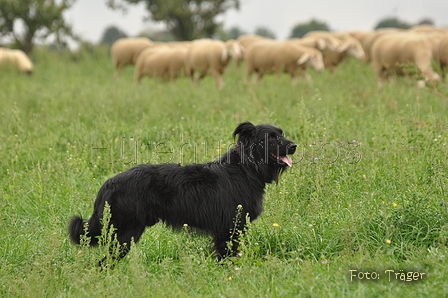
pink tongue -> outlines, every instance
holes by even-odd
[[[290,167],[292,167],[292,159],[288,156],[280,156],[280,160],[287,164]]]

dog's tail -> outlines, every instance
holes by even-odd
[[[76,244],[80,244],[82,235],[86,235],[86,236],[90,237],[90,246],[95,246],[98,244],[98,240],[97,236],[101,236],[101,223],[99,218],[95,214],[87,221],[89,222],[84,221],[81,217],[75,216],[71,219],[68,230],[71,241]],[[87,223],[87,236],[85,227]]]

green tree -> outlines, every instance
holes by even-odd
[[[100,44],[105,44],[109,46],[111,46],[116,40],[120,38],[127,37],[128,35],[117,27],[115,26],[110,26],[106,28],[100,41]]]
[[[418,25],[435,25],[433,20],[429,18],[424,18],[420,20],[417,24]]]
[[[236,39],[241,35],[246,34],[246,32],[237,26],[233,26],[235,27],[230,28],[229,33],[231,39]]]
[[[275,34],[269,29],[265,27],[258,27],[255,31],[254,33],[261,36],[274,39],[276,38]]]
[[[153,41],[168,42],[172,41],[176,41],[175,37],[171,34],[171,32],[165,29],[158,29],[151,27],[149,27],[144,29],[137,35],[141,37],[146,37]]]
[[[325,31],[331,31],[328,25],[324,22],[314,19],[311,20],[307,22],[301,23],[300,23],[293,27],[292,32],[290,37],[293,38],[295,37],[300,38],[304,36],[307,33],[311,31],[318,31],[316,30]]]
[[[123,1],[126,3],[135,3],[144,2],[148,11],[151,15],[152,20],[157,21],[164,22],[173,35],[179,40],[191,40],[202,37],[211,37],[215,32],[219,28],[215,17],[232,8],[239,9],[239,0],[108,0],[109,6],[113,8],[124,8]]]
[[[241,35],[247,33],[243,31],[243,30],[236,26],[232,27],[229,29],[224,28],[222,25],[219,25],[217,30],[215,34],[213,36],[214,39],[219,39],[225,41],[229,40],[230,39],[236,39]]]
[[[7,37],[12,37],[17,47],[27,53],[31,52],[36,38],[47,38],[50,34],[55,34],[58,43],[64,43],[64,37],[71,34],[71,28],[65,21],[63,17],[63,12],[67,9],[71,7],[76,0],[0,0],[0,33]]]
[[[408,23],[404,21],[402,21],[395,17],[387,17],[382,19],[381,19],[375,27],[374,29],[387,28],[394,28],[407,29],[411,27],[411,24]]]

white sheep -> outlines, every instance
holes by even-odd
[[[155,45],[156,44],[147,38],[143,37],[136,38],[121,38],[115,41],[112,45],[110,51],[113,62],[115,73],[116,78],[123,68],[128,65],[134,65],[136,62],[139,55],[143,50],[147,48]]]
[[[442,75],[445,77],[448,67],[448,35],[447,35],[443,38],[442,38],[439,44],[439,61],[442,72]]]
[[[241,64],[244,59],[245,51],[252,42],[259,40],[273,40],[270,38],[255,34],[243,34],[239,36],[238,35],[237,40],[241,46],[243,52],[241,57],[239,58],[235,58],[236,67],[239,68]]]
[[[218,87],[222,87],[224,84],[222,77],[222,75],[228,64],[231,58],[240,58],[242,55],[242,49],[238,42],[232,40],[230,41],[224,42],[220,40],[204,39],[199,39],[191,42],[185,61],[185,69],[186,75],[192,78],[196,83],[206,75],[210,74],[214,76]],[[194,76],[196,71],[200,75]]]
[[[135,79],[138,85],[139,84],[143,76],[153,77],[156,76],[166,79],[174,79],[181,75],[184,69],[184,65],[187,49],[183,47],[170,47],[166,46],[162,47],[148,48],[142,51],[136,62],[134,74]]]
[[[23,73],[32,74],[33,70],[33,64],[29,58],[23,51],[5,48],[0,48],[0,66],[7,64],[11,64],[19,70],[19,72]]]
[[[251,44],[246,51],[245,60],[246,58],[246,72],[244,78],[246,84],[249,77],[253,72],[257,72],[257,81],[259,81],[265,73],[275,73],[278,77],[282,71],[291,75],[291,81],[293,85],[296,83],[298,74],[311,81],[311,77],[305,72],[306,67],[309,65],[318,71],[324,71],[324,65],[322,55],[320,51],[314,48],[302,46],[298,44],[289,41],[259,40]]]
[[[360,40],[365,54],[365,59],[363,59],[367,62],[371,62],[371,50],[374,44],[378,38],[384,35],[392,33],[405,32],[403,29],[395,28],[381,28],[374,31],[369,32]],[[350,34],[356,38],[356,35]]]
[[[371,50],[372,60],[375,71],[381,83],[381,79],[386,79],[392,74],[405,75],[405,65],[411,63],[416,65],[423,74],[425,81],[436,81],[440,80],[440,76],[431,68],[431,61],[433,57],[433,51],[431,42],[428,37],[422,34],[410,32],[397,32],[383,35],[377,38]]]

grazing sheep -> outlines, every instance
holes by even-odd
[[[298,74],[299,74],[309,80],[312,78],[304,72],[308,64],[318,71],[323,71],[324,65],[322,55],[320,51],[316,49],[299,45],[288,41],[262,40],[252,43],[246,52],[246,72],[244,80],[247,84],[249,76],[255,71],[257,74],[257,81],[259,81],[265,73],[276,73],[278,77],[282,71],[291,75],[292,85],[296,83]]]
[[[410,32],[397,32],[393,33],[385,34],[377,39],[373,46],[371,51],[374,68],[379,79],[387,79],[391,73],[399,75],[405,75],[404,68],[405,64],[413,63],[420,69],[426,81],[436,81],[440,80],[440,76],[434,72],[431,66],[431,61],[433,57],[432,45],[428,37],[422,34]]]
[[[346,35],[337,35],[340,36],[341,43],[337,51],[326,50],[322,50],[325,67],[330,69],[331,72],[334,72],[336,66],[340,64],[347,56],[351,56],[357,59],[364,60],[365,58],[365,54],[361,44],[358,40],[350,36]]]
[[[376,40],[380,37],[384,35],[392,33],[405,32],[403,29],[395,28],[382,28],[371,32],[363,39],[361,43],[364,50],[365,56],[365,61],[370,63],[371,59],[371,50]]]
[[[443,47],[440,47],[440,43],[445,39],[447,38],[448,34],[448,28],[439,28],[429,25],[418,25],[420,26],[415,26],[409,29],[410,32],[416,32],[422,34],[423,34],[428,37],[432,45],[433,53],[433,58],[438,65],[439,63],[441,67],[442,66],[439,55],[440,55],[440,51],[444,51]],[[443,75],[443,70],[442,73]]]
[[[205,39],[199,39],[191,42],[185,61],[185,69],[186,75],[192,78],[196,83],[206,75],[210,74],[215,77],[217,86],[221,88],[224,84],[222,79],[222,75],[231,58],[240,58],[242,55],[242,49],[238,42],[232,40],[225,42],[219,40]],[[199,76],[195,76],[195,72],[199,72]]]
[[[138,85],[139,84],[143,76],[148,75],[146,76],[152,77],[157,76],[166,79],[175,79],[180,75],[184,69],[184,65],[187,49],[182,47],[157,47],[155,48],[148,48],[141,52],[136,62],[134,75]]]
[[[0,66],[3,64],[10,64],[17,68],[19,72],[23,73],[32,74],[33,70],[33,65],[31,61],[28,57],[23,51],[5,48],[0,48]]]
[[[124,67],[130,64],[134,65],[136,62],[139,55],[142,51],[148,47],[155,45],[152,41],[147,38],[143,37],[137,38],[121,38],[115,41],[111,47],[110,51],[113,62],[115,73],[116,78]]]
[[[322,38],[330,36],[336,39],[338,45],[337,47],[328,47],[324,49],[320,49],[323,55],[324,63],[326,68],[329,68],[331,72],[334,72],[335,67],[347,56],[352,56],[358,59],[364,60],[365,56],[364,51],[360,42],[356,39],[346,33],[338,33],[323,31],[311,31],[304,36],[307,37],[313,37]],[[336,45],[336,41],[335,40],[332,45]]]

